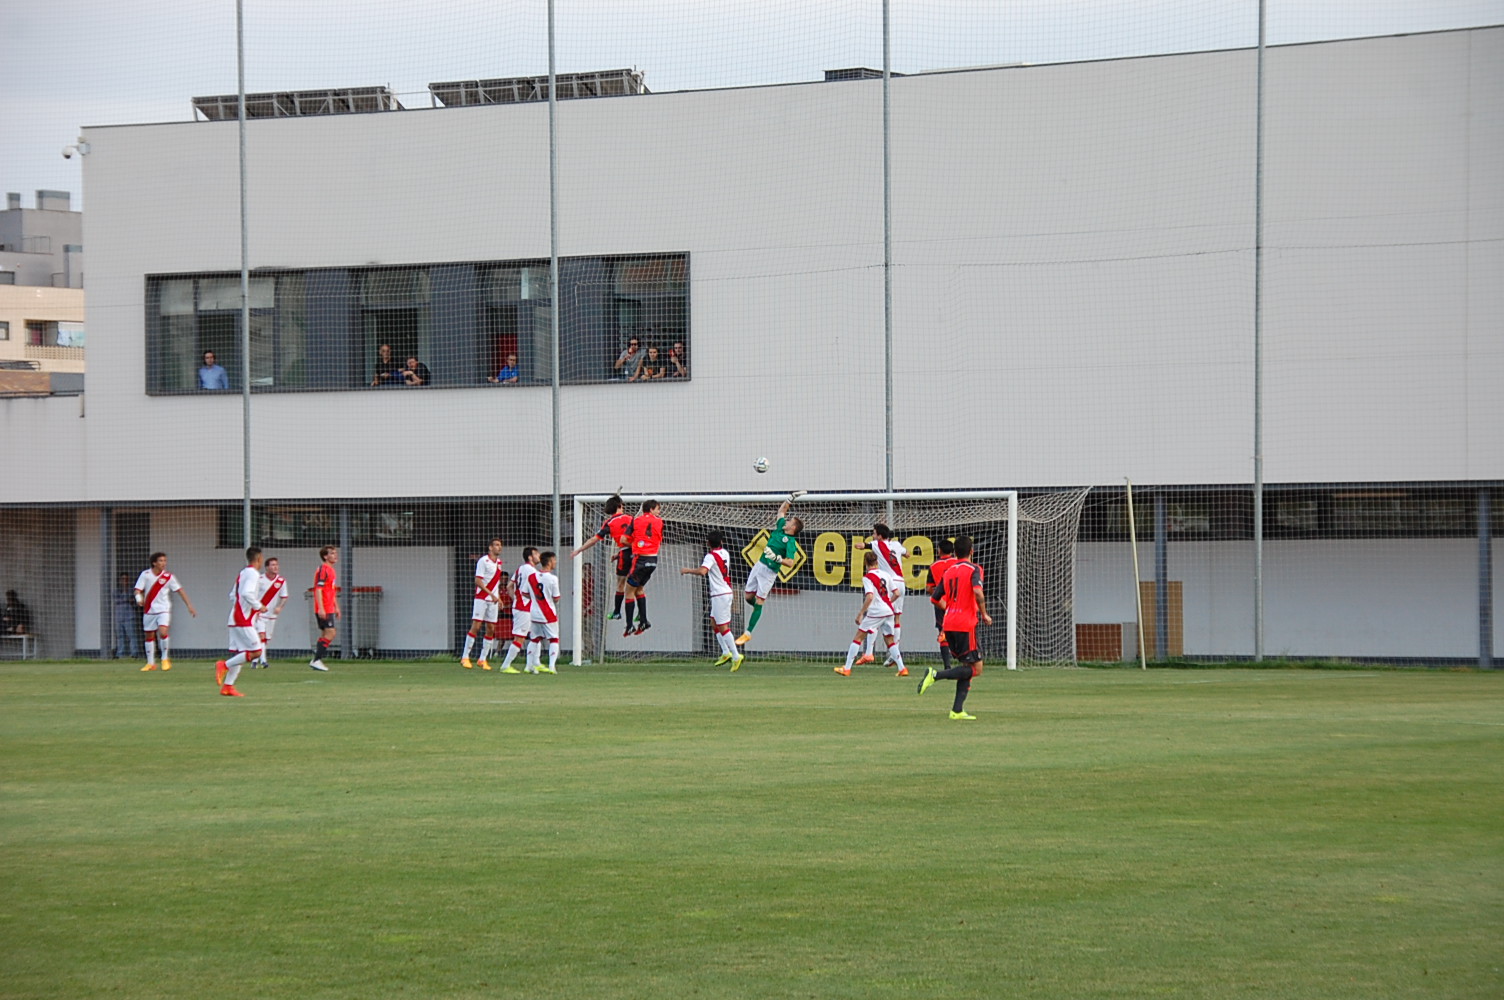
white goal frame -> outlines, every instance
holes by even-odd
[[[1005,575],[1006,647],[1007,670],[1017,670],[1017,579],[1019,496],[1017,490],[973,490],[969,491],[804,493],[795,503],[832,502],[882,502],[956,500],[1007,500],[1007,551]],[[717,494],[620,494],[624,504],[638,504],[650,499],[665,503],[780,503],[789,496],[785,493]],[[583,591],[581,584],[585,555],[581,554],[572,558],[571,603],[572,642],[571,663],[576,666],[582,665],[583,635]],[[578,550],[588,538],[584,522],[584,506],[590,503],[603,503],[616,494],[582,494],[573,497],[573,549]]]

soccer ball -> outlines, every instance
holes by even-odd
[[[763,457],[759,457],[754,463],[754,468],[757,473],[766,473],[769,468],[769,462],[767,458]]]

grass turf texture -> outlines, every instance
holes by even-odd
[[[840,679],[826,667],[750,661],[738,675],[680,663],[562,669],[559,677],[500,676],[431,663],[339,663],[325,676],[288,661],[241,677],[245,700],[216,696],[210,664],[178,661],[170,674],[140,674],[129,664],[6,664],[1,669],[0,996],[8,997],[1208,997],[1496,997],[1504,993],[1504,676],[1452,672],[988,671],[967,703],[978,722],[949,722],[950,683],[916,698],[913,683],[870,670]]]

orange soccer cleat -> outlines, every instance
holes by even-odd
[[[216,675],[216,682],[223,686],[225,677],[228,672],[228,666],[225,660],[216,661],[215,669]]]
[[[874,655],[867,653],[859,657],[855,662],[858,665],[870,664],[870,663],[874,662]]]
[[[896,672],[895,676],[900,677],[905,677],[909,676],[909,672],[905,666],[901,668]]]
[[[237,697],[244,697],[243,693],[240,692],[231,685],[226,684],[222,685],[219,693],[224,696]]]
[[[833,671],[838,674],[844,676],[850,676],[851,672],[850,668],[843,665],[833,667]]]

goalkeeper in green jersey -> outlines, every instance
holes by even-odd
[[[799,517],[787,517],[793,502],[806,491],[794,491],[779,509],[777,521],[756,563],[751,569],[744,589],[746,602],[751,608],[744,632],[735,641],[738,646],[749,642],[760,617],[764,603],[776,582],[783,568],[795,565],[799,546],[794,537],[803,527]]]

